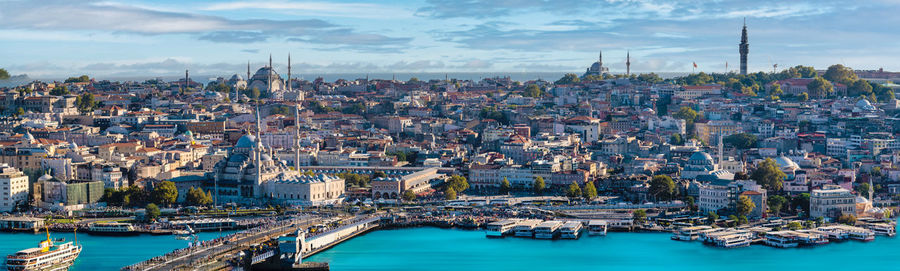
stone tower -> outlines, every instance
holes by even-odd
[[[743,76],[747,74],[747,58],[749,51],[748,37],[747,34],[746,19],[744,19],[744,25],[742,31],[741,42],[739,46],[740,60],[740,72]]]

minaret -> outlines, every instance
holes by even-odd
[[[270,54],[269,63],[268,67],[270,68],[274,67],[272,65],[272,54]]]
[[[295,126],[296,130],[295,139],[295,155],[294,166],[298,173],[302,171],[301,170],[299,166],[299,162],[301,149],[300,142],[300,129],[299,124],[300,114],[300,110],[299,106],[295,106]]]
[[[599,69],[599,71],[602,75],[602,69],[603,65],[602,60],[602,50],[600,50],[599,54],[598,63],[600,64],[599,66],[600,71]]]
[[[185,72],[184,89],[186,92],[189,86],[188,81],[189,83],[189,70],[186,70]]]
[[[630,63],[631,65],[630,58],[630,51],[627,52],[626,65],[626,75],[630,75]]]
[[[739,45],[740,61],[740,72],[743,76],[747,74],[747,56],[749,52],[749,48],[746,23],[746,18],[744,18],[744,25],[742,31],[741,42]]]
[[[246,79],[248,83],[248,85],[251,77],[250,65],[250,63],[248,60],[247,67],[247,77]],[[248,86],[249,88],[249,85]]]

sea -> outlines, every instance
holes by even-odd
[[[189,241],[175,239],[175,235],[152,235],[144,234],[136,236],[100,236],[83,233],[77,233],[77,243],[83,245],[82,252],[70,270],[89,270],[93,271],[110,270],[118,270],[125,266],[137,263],[169,252],[179,248],[188,247]],[[4,262],[0,264],[0,270],[6,270],[4,266],[5,262],[5,256],[27,248],[37,247],[40,241],[46,240],[46,234],[21,233],[1,232],[0,237],[0,255]],[[236,232],[234,231],[223,231],[221,232],[202,232],[198,234],[198,240],[210,240]],[[51,239],[64,238],[66,242],[75,240],[75,233],[69,233],[51,232]]]
[[[873,242],[846,241],[808,248],[779,249],[760,245],[731,249],[716,248],[697,242],[672,241],[668,233],[625,233],[611,232],[606,236],[582,236],[576,240],[540,240],[510,237],[502,238],[486,238],[483,231],[422,227],[414,228],[374,231],[347,241],[309,258],[304,261],[328,262],[333,271],[369,271],[420,270],[426,271],[533,270],[633,270],[699,271],[822,270],[900,270],[900,237],[877,236]],[[187,246],[187,241],[177,240],[172,236],[159,236],[145,235],[125,237],[99,236],[78,233],[78,240],[85,248],[71,270],[113,270]],[[0,233],[0,255],[10,254],[22,249],[33,247],[46,237],[42,234],[20,233]],[[201,240],[210,240],[232,232],[207,232],[198,234]],[[72,233],[52,233],[52,237],[70,240],[74,237]]]

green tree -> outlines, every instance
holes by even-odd
[[[768,197],[767,202],[768,207],[772,212],[775,216],[780,216],[780,212],[784,205],[785,204],[787,203],[787,199],[785,197],[778,195],[772,195]]]
[[[857,76],[853,70],[840,64],[829,66],[829,67],[824,74],[823,77],[828,80],[833,82],[837,82],[848,85],[852,82],[857,80]]]
[[[673,180],[669,176],[665,175],[657,175],[652,178],[650,183],[649,192],[656,200],[669,200],[674,196],[675,192],[675,185]]]
[[[460,193],[464,191],[469,188],[469,185],[465,177],[457,175],[452,175],[454,176],[451,176],[448,182],[448,186],[454,190],[455,192]]]
[[[542,96],[542,90],[538,86],[534,84],[530,84],[525,88],[523,96],[528,97],[538,98]]]
[[[736,210],[738,214],[742,216],[746,216],[750,214],[756,206],[755,204],[749,197],[745,196],[739,196],[737,203],[737,208]]]
[[[689,123],[693,123],[699,117],[699,113],[689,107],[681,107],[678,112],[677,112],[672,115],[676,118],[682,119]]]
[[[586,182],[583,192],[584,199],[591,200],[597,197],[598,195],[597,189],[592,181]]]
[[[170,181],[164,181],[155,186],[151,194],[152,200],[157,203],[168,206],[176,202],[178,196],[178,192],[176,187],[174,183]]]
[[[806,92],[801,92],[797,97],[798,101],[803,102],[808,101],[809,97],[808,93]]]
[[[377,171],[373,173],[373,178],[380,178],[387,177],[387,175],[382,171]]]
[[[581,196],[582,192],[580,186],[576,183],[578,182],[573,181],[568,187],[566,191],[566,196],[570,198],[576,198]]]
[[[834,90],[832,83],[826,80],[821,77],[817,77],[807,85],[808,95],[817,98],[823,98],[832,93]]]
[[[868,81],[861,79],[854,81],[848,85],[847,96],[852,97],[863,95],[867,96],[873,94],[873,88]]]
[[[678,145],[682,145],[686,142],[685,141],[681,134],[680,134],[675,133],[670,136],[670,144],[678,146]]]
[[[771,158],[767,158],[762,162],[760,162],[752,173],[750,178],[756,181],[756,183],[762,186],[769,191],[780,191],[782,187],[786,174],[781,171],[775,161]]]
[[[50,91],[50,95],[57,96],[61,96],[69,94],[69,92],[66,86],[64,86],[60,85],[55,87]]]
[[[800,222],[796,221],[793,221],[788,224],[788,228],[791,230],[799,230],[803,228],[802,224]]]
[[[155,220],[155,219],[159,217],[161,213],[159,208],[156,204],[152,203],[150,203],[146,205],[145,210],[145,218],[149,221]]]
[[[641,74],[637,76],[637,79],[644,82],[654,84],[659,83],[663,81],[663,79],[658,75],[654,73],[650,73],[648,74]]]
[[[292,112],[290,107],[286,106],[276,106],[271,109],[271,114],[278,114],[288,116],[292,116],[294,112]]]
[[[204,192],[202,188],[196,188],[191,187],[188,192],[185,196],[185,200],[189,205],[206,206],[212,204],[213,200],[211,194],[208,192]]]
[[[25,114],[25,112],[23,108],[22,107],[18,107],[15,113],[15,116],[21,116]]]
[[[511,189],[511,185],[507,178],[508,177],[504,177],[501,183],[500,190],[499,190],[501,194],[505,194],[509,193]]]
[[[743,215],[737,217],[738,224],[741,225],[748,224],[748,220],[747,216]]]
[[[685,203],[691,211],[695,211],[695,203],[696,205],[695,198],[692,196],[687,196],[685,199]]]
[[[634,224],[639,225],[643,224],[646,220],[647,216],[646,210],[642,209],[638,209],[633,212],[633,222]]]
[[[0,80],[3,80],[11,78],[8,72],[8,71],[2,68],[0,68]]]
[[[457,195],[456,191],[454,191],[452,187],[446,187],[444,191],[445,199],[449,200],[453,200],[457,199]]]
[[[868,195],[869,191],[871,189],[871,185],[870,187],[869,183],[862,182],[857,185],[854,190],[860,195],[862,196],[864,195]]]
[[[403,192],[402,197],[403,200],[408,202],[415,201],[417,196],[416,195],[412,190],[407,190]]]
[[[809,215],[810,209],[810,194],[808,193],[802,193],[792,198],[791,203],[792,207],[795,209],[799,208],[808,215]]]
[[[90,82],[90,77],[86,75],[84,75],[77,77],[72,77],[68,78],[63,82],[68,83],[81,83]]]
[[[567,73],[561,78],[555,82],[555,84],[560,85],[571,84],[575,84],[580,82],[580,79],[576,74],[572,73]]]
[[[541,195],[546,187],[543,177],[539,176],[538,176],[534,178],[533,187],[534,193],[538,195]]]
[[[712,224],[719,219],[719,215],[712,211],[711,211],[707,213],[707,222],[710,224]]]
[[[739,133],[726,136],[723,141],[724,143],[735,147],[735,148],[743,150],[755,147],[757,142],[757,138],[755,135],[746,133]]]
[[[850,225],[855,225],[857,219],[854,215],[848,214],[844,214],[840,216],[839,216],[837,220],[838,224],[839,223]]]

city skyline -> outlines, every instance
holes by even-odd
[[[726,1],[714,3],[686,1],[606,1],[586,9],[587,2],[548,3],[543,1],[498,2],[476,1],[407,1],[395,3],[279,1],[273,2],[246,1],[181,3],[170,1],[92,1],[81,3],[53,1],[0,1],[0,42],[5,53],[3,67],[13,75],[26,74],[34,78],[58,78],[81,74],[103,77],[179,75],[189,68],[193,74],[226,75],[243,72],[247,60],[260,67],[269,54],[274,54],[275,68],[283,71],[288,53],[294,54],[294,69],[297,76],[327,73],[444,72],[579,72],[592,63],[601,49],[605,54],[604,64],[613,73],[625,73],[626,53],[631,52],[631,72],[691,72],[692,63],[698,63],[697,72],[724,72],[727,61],[729,70],[736,71],[740,61],[737,49],[743,24],[742,18],[746,17],[751,50],[748,71],[771,71],[773,63],[783,68],[808,64],[822,70],[832,64],[843,64],[858,69],[900,69],[892,55],[898,54],[889,11],[898,4],[888,1],[856,3],[796,1],[791,3]],[[854,18],[881,18],[877,25]]]

